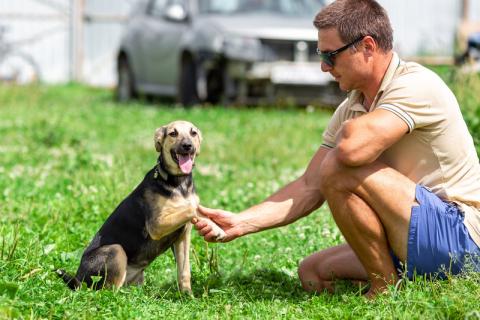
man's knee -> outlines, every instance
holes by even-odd
[[[343,166],[339,162],[334,152],[330,152],[325,158],[321,164],[320,173],[320,186],[323,194],[324,194],[336,186],[342,184],[342,180],[340,176],[341,176]]]
[[[337,191],[350,190],[355,188],[366,181],[366,178],[372,174],[388,167],[383,163],[376,161],[366,165],[355,167],[346,166],[342,161],[340,161],[335,152],[330,152],[325,158],[320,167],[320,187],[322,194],[328,196],[328,193],[332,191]]]

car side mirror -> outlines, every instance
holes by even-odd
[[[170,20],[176,22],[183,22],[187,20],[188,18],[188,13],[186,9],[183,5],[176,3],[178,4],[173,4],[167,7],[164,12],[164,17],[168,20]]]

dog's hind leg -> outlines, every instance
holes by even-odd
[[[127,256],[121,245],[116,244],[102,246],[94,250],[83,256],[76,278],[85,282],[86,282],[87,286],[97,289],[101,289],[104,287],[113,287],[120,288],[125,282],[127,270]],[[101,277],[97,279],[96,277]]]
[[[57,274],[65,283],[71,290],[76,290],[80,288],[82,284],[81,283],[77,278],[67,273],[65,270],[61,269],[57,269],[56,272]]]
[[[191,285],[191,279],[190,260],[189,256],[190,250],[191,233],[192,225],[191,223],[187,223],[183,233],[173,245],[173,249],[175,257],[177,268],[177,275],[179,290],[188,294],[192,294]]]
[[[144,269],[129,265],[128,267],[127,265],[127,272],[126,279],[124,284],[127,285],[142,285],[144,282]]]

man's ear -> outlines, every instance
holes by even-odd
[[[155,148],[157,152],[161,152],[162,148],[162,146],[166,133],[166,126],[162,126],[162,127],[156,129],[154,136],[154,140]]]
[[[378,46],[374,38],[370,36],[366,36],[363,40],[363,45],[365,49],[366,55],[367,53],[370,57],[378,48]]]

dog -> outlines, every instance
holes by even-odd
[[[141,285],[144,281],[144,270],[154,259],[169,248],[173,249],[177,267],[177,278],[179,290],[192,295],[189,253],[192,224],[192,218],[209,219],[198,215],[197,208],[199,199],[195,192],[192,173],[196,157],[200,152],[202,137],[200,130],[188,121],[175,121],[156,129],[154,137],[155,148],[159,154],[156,165],[148,172],[143,180],[131,194],[123,200],[108,218],[85,250],[75,276],[70,275],[62,269],[57,270],[58,276],[73,290],[80,288],[83,283],[94,289],[109,287],[119,288],[125,285]],[[213,221],[208,220],[217,235],[217,239],[221,240],[226,234]]]

